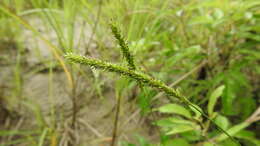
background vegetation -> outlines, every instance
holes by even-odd
[[[126,146],[187,146],[192,145],[211,146],[215,145],[226,146],[238,145],[255,146],[260,145],[260,103],[260,10],[260,0],[254,0],[98,0],[94,1],[82,0],[0,0],[0,146],[42,146],[46,145],[57,146],[115,145]],[[161,85],[172,87],[173,95],[188,98],[192,105],[167,95]],[[148,81],[154,80],[154,84]]]

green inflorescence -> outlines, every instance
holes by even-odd
[[[165,85],[162,81],[152,78],[152,77],[141,72],[132,70],[115,64],[113,64],[99,60],[95,59],[88,58],[83,56],[77,55],[70,53],[69,53],[65,55],[65,58],[71,61],[71,62],[78,63],[91,66],[95,68],[102,69],[106,71],[113,72],[129,77],[137,81],[147,85],[158,89],[164,92],[168,95],[172,97],[175,97],[179,99],[184,102],[187,102],[187,99],[183,96],[176,90]]]
[[[129,68],[133,70],[137,69],[136,68],[134,61],[134,59],[129,50],[129,47],[128,46],[121,35],[119,31],[115,25],[111,23],[110,25],[111,27],[112,32],[114,36],[118,41],[119,44],[124,57],[125,57],[128,63]]]

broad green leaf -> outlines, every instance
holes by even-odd
[[[254,134],[255,135],[254,133],[250,131],[243,130],[239,132],[234,136],[237,138],[244,139],[253,143],[257,146],[260,146],[260,140],[256,138],[255,138]]]
[[[200,130],[195,130],[186,132],[180,134],[180,136],[191,142],[196,141],[197,141],[201,140],[202,136],[202,131]],[[197,127],[199,127],[198,125]]]
[[[155,123],[157,125],[161,127],[163,131],[166,131],[166,135],[177,134],[177,133],[181,133],[193,130],[195,126],[196,127],[199,128],[199,126],[195,125],[197,124],[187,120],[185,120],[178,118],[168,118],[166,119],[160,120]]]
[[[222,105],[223,109],[222,107],[223,113],[224,113],[228,115],[234,115],[233,102],[236,97],[236,91],[238,91],[239,87],[237,84],[239,82],[236,82],[233,78],[229,77],[225,77],[225,90],[223,92],[223,96],[221,98]],[[234,76],[237,74],[233,74]]]
[[[179,125],[177,125],[166,133],[167,135],[171,135],[185,132],[195,130],[193,129],[197,128],[191,125],[183,124]]]
[[[225,88],[225,86],[223,85],[219,87],[213,91],[209,98],[208,109],[209,116],[210,115],[212,115],[214,107],[216,103],[218,98],[222,95],[223,91]]]
[[[248,137],[255,137],[256,134],[252,131],[246,130],[242,130],[235,135],[235,136]]]
[[[249,123],[245,122],[238,124],[228,129],[227,132],[229,135],[234,136],[234,135],[248,126],[249,126]],[[221,135],[220,133],[220,135],[216,137],[216,141],[222,141],[228,138],[227,135],[222,133]]]
[[[256,108],[257,101],[256,103],[256,100],[258,100],[253,97],[244,97],[246,98],[242,98],[238,101],[240,102],[240,107],[244,107],[240,109],[240,118],[244,120],[249,117],[251,113],[253,113]]]
[[[229,139],[226,140],[218,144],[218,146],[240,146],[240,145]]]
[[[159,120],[155,122],[156,125],[162,127],[172,127],[176,124],[174,123],[169,119],[171,118],[169,118],[165,119]]]
[[[193,125],[195,126],[197,124],[190,121],[175,117],[170,117],[172,118],[167,118],[160,120],[156,121],[155,124],[162,127],[173,127],[178,124],[182,124]]]
[[[181,138],[176,138],[172,140],[168,140],[163,146],[190,146],[190,145],[185,139]]]
[[[245,75],[240,71],[243,66],[241,63],[235,63],[237,64],[233,64],[232,69],[227,72],[224,80],[225,84],[225,88],[221,97],[222,106],[222,110],[225,115],[234,115],[239,114],[239,109],[234,108],[235,103],[240,103],[240,99],[235,101],[236,98],[243,98],[244,94],[243,96],[244,91],[248,89],[248,85],[249,87],[248,81]]]
[[[193,125],[196,124],[188,120],[180,119],[182,118],[173,117],[168,119],[173,123],[180,124],[188,124]]]
[[[189,106],[191,110],[195,113],[195,119],[199,119],[201,117],[201,113],[203,113],[202,109],[198,106],[194,104],[193,105],[194,107],[190,106]],[[194,108],[195,107],[196,107],[196,109]],[[198,112],[198,110],[199,110],[199,111]]]
[[[163,128],[163,130],[167,131],[166,134],[169,135],[174,134],[181,133],[193,130],[196,128],[197,129],[200,127],[197,124],[187,120],[184,120],[180,118],[177,118],[173,117],[175,118],[168,118],[160,120],[154,123],[157,125]]]
[[[221,115],[217,115],[217,116],[214,120],[216,124],[224,130],[227,130],[228,126],[229,126],[229,122],[227,118]]]
[[[181,115],[187,118],[191,118],[192,117],[190,112],[185,108],[184,107],[177,104],[168,104],[164,105],[158,108],[158,111],[164,113],[172,113]]]

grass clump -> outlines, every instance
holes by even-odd
[[[191,102],[177,90],[170,87],[161,81],[154,78],[148,75],[138,71],[135,71],[135,67],[133,58],[126,43],[123,39],[115,25],[111,25],[111,29],[115,37],[118,41],[121,47],[123,54],[126,58],[129,66],[129,68],[127,68],[114,64],[103,61],[102,60],[94,59],[71,53],[68,53],[64,55],[65,58],[70,61],[76,63],[84,65],[87,65],[95,68],[104,70],[105,71],[117,73],[117,74],[126,76],[127,77],[133,79],[142,85],[153,87],[167,94],[168,99],[172,102],[176,101],[172,98],[174,97],[176,98],[183,103],[198,112],[207,119],[214,124],[217,128],[219,130],[222,132],[233,141],[239,144],[236,140],[223,129],[219,126],[209,117],[197,106]]]

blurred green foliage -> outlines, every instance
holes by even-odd
[[[103,59],[120,62],[124,65],[120,58],[120,49],[114,41],[109,28],[109,23],[111,19],[119,24],[120,29],[128,44],[130,52],[134,55],[137,68],[150,75],[163,81],[169,85],[178,81],[177,86],[194,103],[198,105],[202,110],[207,112],[208,116],[213,119],[215,123],[237,139],[241,144],[251,146],[260,145],[259,136],[259,122],[253,113],[259,108],[260,74],[260,0],[129,0],[107,0],[99,1],[77,0],[2,0],[0,4],[0,62],[11,62],[9,58],[1,55],[3,50],[8,48],[10,42],[20,49],[16,55],[12,68],[14,69],[13,98],[18,99],[22,94],[23,62],[21,57],[24,49],[20,41],[28,39],[21,33],[25,27],[5,12],[9,10],[14,14],[27,21],[36,17],[44,21],[44,27],[54,31],[55,37],[58,41],[56,45],[61,53],[70,52],[79,53],[80,42],[87,42],[83,36],[75,31],[79,19],[90,25],[92,30],[96,26],[94,41],[97,45],[96,50]],[[137,94],[137,104],[145,117],[155,114],[159,115],[152,123],[160,128],[160,138],[161,142],[153,143],[141,136],[136,136],[139,144],[129,142],[119,141],[123,145],[131,146],[137,145],[144,146],[157,145],[168,146],[181,145],[185,146],[199,144],[206,146],[210,146],[214,144],[226,146],[236,145],[230,140],[226,136],[219,132],[214,124],[186,106],[178,102],[174,103],[169,103],[165,101],[164,95],[160,95],[158,99],[152,100],[158,95],[157,91],[148,87],[143,87]],[[36,133],[0,130],[0,136],[12,135],[16,136],[23,135],[24,137],[8,143],[7,145],[18,143],[25,143],[29,141],[33,144],[43,145],[55,141],[56,137],[56,129],[45,124],[40,109],[32,104],[25,103],[21,104],[34,112],[40,131]],[[132,91],[139,85],[133,81],[108,74],[108,80],[116,81],[115,86],[116,93],[119,93],[127,97],[133,95]],[[98,71],[92,71],[93,90],[102,98],[105,91],[101,88],[105,81],[102,80]],[[76,66],[71,66],[70,73],[76,77],[81,73],[84,78],[88,78],[89,73]],[[187,74],[202,62],[207,62],[190,74]],[[49,66],[49,61],[40,55],[43,59],[42,64]],[[87,27],[81,26],[81,32]],[[80,37],[79,41],[75,41],[76,37]],[[50,60],[56,64],[58,60]],[[100,15],[97,11],[101,7]],[[47,40],[52,36],[46,36]],[[88,45],[84,45],[88,51]],[[38,26],[31,26],[37,29]],[[57,68],[61,68],[58,64]]]

